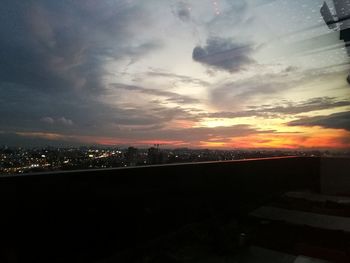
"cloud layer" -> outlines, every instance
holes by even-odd
[[[196,46],[193,51],[192,56],[193,60],[216,69],[232,72],[238,71],[244,69],[248,65],[254,62],[251,56],[253,49],[251,45],[247,45],[239,44],[230,39],[214,38],[209,38],[207,41],[205,46]]]
[[[326,116],[319,116],[304,118],[299,119],[288,123],[288,125],[293,126],[321,126],[327,128],[340,129],[344,129],[350,131],[350,113],[349,111],[347,112],[342,112],[333,114]]]
[[[0,19],[0,144],[30,141],[40,143],[54,142],[71,143],[133,144],[143,145],[156,141],[196,147],[226,146],[233,147],[239,142],[250,142],[255,139],[257,146],[267,146],[266,142],[283,144],[283,136],[301,136],[296,140],[290,139],[288,145],[300,144],[314,134],[309,129],[331,128],[338,137],[345,137],[348,130],[349,93],[343,76],[348,71],[332,70],[329,66],[316,72],[314,68],[328,59],[313,59],[313,54],[309,51],[307,60],[299,61],[289,51],[289,47],[304,41],[305,37],[296,36],[295,42],[285,38],[280,42],[278,33],[281,27],[285,30],[299,26],[310,29],[318,20],[320,15],[313,12],[324,1],[318,0],[303,9],[302,15],[307,13],[310,18],[299,17],[301,1],[246,0],[200,1],[146,1],[124,0],[103,1],[87,0],[66,1],[46,0],[31,1],[5,0],[1,4]],[[315,31],[310,41],[324,35],[331,37],[320,27],[314,27]],[[275,51],[288,59],[275,61]],[[338,55],[331,53],[329,57],[336,60]],[[272,126],[266,125],[270,120],[274,122]],[[329,143],[335,137],[326,137]],[[274,14],[283,14],[283,19]],[[297,20],[306,22],[302,26]],[[272,137],[280,138],[277,143]],[[302,134],[307,127],[308,133]]]

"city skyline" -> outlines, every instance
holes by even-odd
[[[324,0],[311,1],[263,0],[206,0],[140,1],[136,0],[82,1],[6,1],[2,4],[0,30],[3,36],[0,42],[1,57],[0,74],[0,145],[133,145],[140,148],[159,143],[167,148],[258,149],[350,149],[350,88],[346,81],[349,69],[346,50],[338,32],[329,29],[319,13]],[[332,1],[326,1],[333,12]]]
[[[164,165],[207,162],[218,162],[240,160],[253,160],[265,158],[269,159],[278,158],[313,157],[325,157],[342,158],[350,156],[350,151],[336,151],[328,150],[326,151],[314,150],[307,151],[289,150],[219,150],[182,148],[176,149],[165,149],[156,144],[153,148],[140,148],[130,147],[126,148],[108,147],[86,147],[45,147],[26,148],[20,147],[0,147],[0,175],[7,175],[24,174],[42,172],[94,169],[102,169],[124,167],[146,166],[151,165]]]

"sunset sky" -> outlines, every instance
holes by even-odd
[[[334,149],[350,149],[350,87],[346,80],[349,70],[349,60],[344,44],[339,38],[339,32],[329,30],[319,12],[324,0],[65,0],[27,1],[19,0],[2,0],[0,12],[0,145],[66,145],[93,144],[146,147],[156,143],[173,148],[180,147],[230,149],[266,148],[291,149],[307,148]],[[331,8],[333,1],[326,1]]]

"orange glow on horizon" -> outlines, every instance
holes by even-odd
[[[330,148],[343,149],[350,148],[350,132],[344,130],[328,129],[321,129],[322,131],[316,132],[312,134],[298,133],[294,134],[282,133],[278,134],[274,133],[267,133],[253,134],[248,136],[238,137],[232,138],[232,142],[230,144],[231,147],[240,148],[277,148],[290,149],[313,148]]]
[[[125,138],[103,137],[93,136],[68,135],[57,133],[35,132],[16,132],[17,135],[25,137],[37,138],[55,141],[76,142],[85,144],[112,145],[131,145],[148,147],[156,144],[163,145],[170,147],[182,147],[230,149],[230,148],[253,149],[261,148],[278,149],[313,149],[317,148],[322,149],[350,149],[350,132],[342,129],[327,129],[319,127],[301,127],[300,132],[292,133],[257,132],[252,134],[233,137],[202,140],[204,139],[198,137],[198,141],[194,141],[178,140],[165,139],[155,140],[137,140]],[[213,133],[216,131],[213,128]]]
[[[170,145],[177,146],[186,145],[186,143],[182,141],[163,140],[145,140],[141,141],[137,141],[137,144],[154,145],[158,144],[161,145]]]
[[[223,142],[219,142],[205,141],[201,141],[200,144],[201,147],[208,148],[227,148],[227,143]]]

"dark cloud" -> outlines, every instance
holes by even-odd
[[[159,127],[151,132],[147,129],[121,130],[116,130],[112,136],[108,137],[98,136],[94,137],[81,135],[56,133],[30,132],[6,133],[0,133],[0,142],[3,137],[10,138],[7,145],[44,145],[69,145],[69,143],[82,144],[86,144],[87,139],[91,143],[97,143],[102,140],[105,141],[109,141],[111,145],[114,144],[123,145],[132,144],[134,145],[151,143],[154,140],[159,141],[180,142],[186,145],[192,146],[194,145],[198,146],[203,142],[231,142],[234,137],[248,136],[253,134],[272,133],[276,132],[272,130],[266,131],[261,131],[253,128],[248,125],[233,125],[235,126],[225,127],[207,128],[209,127],[175,129],[163,128]]]
[[[253,106],[249,107],[251,110],[232,112],[218,112],[203,114],[203,116],[211,118],[233,118],[246,117],[259,116],[268,118],[271,117],[277,117],[283,115],[290,115],[322,110],[332,109],[346,106],[350,106],[350,101],[346,100],[336,100],[336,98],[328,97],[317,97],[319,98],[314,98],[304,101],[298,102],[286,101],[278,105],[269,105]]]
[[[72,139],[82,136],[97,136],[126,137],[141,130],[143,133],[141,138],[148,138],[146,134],[162,128],[172,121],[177,120],[195,121],[198,118],[185,110],[178,107],[171,108],[159,106],[158,104],[143,107],[131,108],[127,106],[121,106],[102,104],[98,101],[90,99],[85,103],[80,103],[71,105],[71,100],[46,100],[44,96],[36,97],[32,96],[26,101],[26,93],[16,99],[12,98],[13,107],[19,105],[15,111],[7,105],[0,104],[0,110],[3,114],[0,120],[0,130],[8,134],[12,132],[24,132],[58,133],[64,135],[78,135],[70,139]],[[2,140],[0,144],[5,143],[6,145],[6,140]]]
[[[149,128],[150,125],[161,125],[175,118],[190,118],[189,114],[182,110],[174,108],[170,109],[159,107],[157,109],[121,107],[123,106],[110,105],[100,102],[99,98],[79,96],[75,93],[69,92],[63,94],[59,94],[54,97],[49,93],[43,93],[37,90],[30,90],[25,87],[21,88],[12,86],[0,87],[1,99],[6,103],[0,103],[0,110],[1,114],[0,123],[1,130],[9,132],[12,131],[31,131],[56,132],[71,134],[71,133],[85,135],[112,135],[118,126],[137,125]],[[6,92],[1,91],[6,88]]]
[[[212,139],[219,138],[222,140],[229,140],[234,137],[238,137],[250,135],[251,134],[264,133],[253,128],[248,125],[236,125],[228,127],[217,127],[213,128],[203,127],[194,128],[174,129],[163,129],[148,135],[147,138],[151,139],[170,140],[182,140],[190,144],[198,145],[198,142],[203,141],[208,141]],[[272,130],[267,132],[273,132]]]
[[[15,83],[37,89],[59,91],[68,89],[81,88],[93,90],[101,88],[101,79],[104,74],[103,66],[106,59],[111,58],[117,59],[127,56],[135,58],[157,47],[157,43],[149,42],[130,45],[135,34],[135,24],[146,22],[139,9],[125,1],[121,1],[117,3],[89,1],[28,1],[24,4],[17,1],[6,1],[2,4],[0,26],[0,30],[2,37],[0,41],[0,53],[2,62],[0,66],[0,81]]]
[[[305,101],[297,102],[285,101],[280,104],[270,105],[252,106],[248,106],[249,110],[233,112],[228,111],[200,114],[200,116],[210,118],[230,118],[249,117],[258,116],[268,118],[273,117],[277,117],[285,115],[291,115],[305,113],[315,111],[330,109],[338,108],[339,107],[350,106],[350,101],[346,100],[340,100],[340,101],[335,98],[329,97],[317,97]]]
[[[70,126],[74,124],[73,121],[64,117],[55,118],[49,117],[43,117],[41,120],[42,122],[52,125],[56,124],[61,125]]]
[[[248,65],[254,62],[251,56],[253,52],[253,46],[245,44],[240,44],[235,42],[231,39],[215,38],[209,38],[205,46],[198,46],[194,48],[192,55],[193,60],[216,69],[232,72],[238,71],[244,69]]]
[[[195,116],[191,114],[187,111],[178,107],[172,108],[168,108],[159,106],[155,108],[151,108],[143,109],[145,108],[132,109],[124,110],[124,114],[119,114],[120,116],[115,118],[115,124],[117,125],[126,126],[132,130],[135,131],[139,129],[144,130],[145,128],[150,129],[158,129],[164,126],[169,122],[173,120],[197,120]]]
[[[118,118],[127,119],[129,114],[127,110],[106,104],[99,97],[106,93],[104,79],[108,73],[105,67],[107,62],[126,58],[133,61],[161,46],[157,40],[143,41],[136,39],[140,25],[147,25],[148,19],[140,7],[127,0],[113,1],[95,1],[91,0],[63,1],[45,0],[31,1],[4,0],[1,4],[0,17],[0,86],[0,128],[6,132],[15,131],[28,131],[33,130],[47,132],[55,132],[83,134],[105,133]]]
[[[267,71],[259,65],[256,65],[256,73],[251,77],[245,79],[233,81],[227,81],[220,83],[214,88],[210,90],[210,103],[218,109],[228,111],[235,110],[242,107],[246,107],[257,103],[257,101],[268,100],[284,97],[284,93],[289,92],[301,85],[305,85],[305,83],[312,83],[316,77],[325,81],[329,81],[329,78],[334,78],[334,73],[330,72],[321,72],[317,70],[302,71],[302,72],[297,71],[290,74],[283,69],[279,72],[275,73],[262,73]],[[284,106],[282,102],[278,106],[283,107],[290,108],[292,102],[288,102]],[[262,105],[266,108],[276,107],[276,105]],[[336,101],[340,106],[347,103],[343,101]],[[322,99],[326,100],[323,103],[327,104],[327,97]],[[311,105],[303,105],[307,107]],[[302,105],[299,105],[299,110]],[[262,70],[261,74],[258,73]],[[295,106],[296,103],[292,104]]]
[[[317,98],[312,98],[305,101],[298,102],[286,101],[280,103],[276,105],[263,105],[260,107],[255,106],[251,107],[254,110],[251,112],[257,112],[273,114],[286,115],[291,115],[305,113],[315,111],[331,109],[337,108],[339,107],[350,106],[350,100],[338,100],[333,97],[315,97]],[[247,111],[250,112],[252,111]]]
[[[82,144],[80,143],[75,140],[54,140],[46,138],[42,136],[24,136],[19,134],[13,133],[1,133],[0,131],[0,143],[8,146],[19,147],[39,147],[46,146],[65,147],[78,146]]]
[[[288,125],[293,126],[321,126],[326,128],[343,129],[350,131],[350,112],[348,111],[349,112],[344,112],[332,114],[327,116],[319,116],[306,118],[302,118],[288,123]]]
[[[121,89],[129,91],[135,91],[139,93],[156,96],[163,97],[169,102],[174,102],[180,104],[195,104],[200,102],[196,99],[188,96],[178,94],[173,92],[156,89],[145,88],[137,86],[121,84],[119,83],[114,83],[116,84],[112,84],[114,88],[119,89]]]
[[[350,101],[346,100],[337,101],[335,98],[329,97],[316,97],[318,98],[314,98],[298,103],[288,102],[284,105],[278,106],[267,105],[267,106],[261,108],[260,110],[264,112],[276,113],[287,114],[298,114],[303,113],[320,110],[330,109],[339,107],[348,106],[350,105]]]

